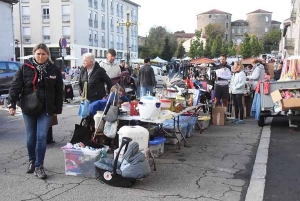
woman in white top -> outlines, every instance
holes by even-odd
[[[246,80],[246,74],[245,74],[243,65],[240,61],[236,61],[234,64],[234,66],[233,77],[232,75],[230,86],[235,109],[235,119],[231,122],[237,124],[242,124],[244,123],[243,119],[244,113],[245,112],[244,109],[242,101],[243,96],[244,96]]]

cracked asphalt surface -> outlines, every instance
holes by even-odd
[[[10,201],[37,201],[46,200],[69,201],[80,200],[84,201],[97,200],[168,200],[231,201],[241,201],[245,198],[250,179],[261,132],[261,128],[257,127],[257,122],[253,119],[246,119],[244,125],[233,125],[228,120],[226,126],[210,126],[201,135],[197,129],[193,136],[187,139],[187,147],[182,147],[180,151],[177,146],[165,145],[165,153],[160,157],[156,159],[157,171],[152,173],[149,177],[137,182],[132,188],[118,188],[109,186],[95,179],[65,175],[64,154],[60,148],[70,141],[74,128],[74,124],[80,122],[77,112],[78,106],[66,105],[62,115],[58,115],[59,125],[53,127],[54,137],[56,143],[47,147],[44,167],[49,178],[45,181],[37,178],[32,174],[25,174],[28,162],[25,135],[25,127],[22,120],[22,116],[10,117],[6,111],[1,108],[0,113],[0,194],[1,200]]]

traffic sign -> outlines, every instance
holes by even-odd
[[[59,41],[59,44],[60,48],[66,48],[67,46],[67,42],[66,38],[62,37],[61,37]]]

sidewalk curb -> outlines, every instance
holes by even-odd
[[[271,125],[269,125],[263,127],[261,136],[259,144],[253,169],[249,185],[246,196],[245,201],[263,201],[265,185],[267,167],[268,157],[268,152],[270,143]],[[272,118],[271,121],[272,123]]]

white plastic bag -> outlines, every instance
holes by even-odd
[[[110,122],[106,121],[104,127],[104,132],[103,130],[104,135],[105,135],[110,138],[115,138],[117,131],[118,121],[112,122]]]

